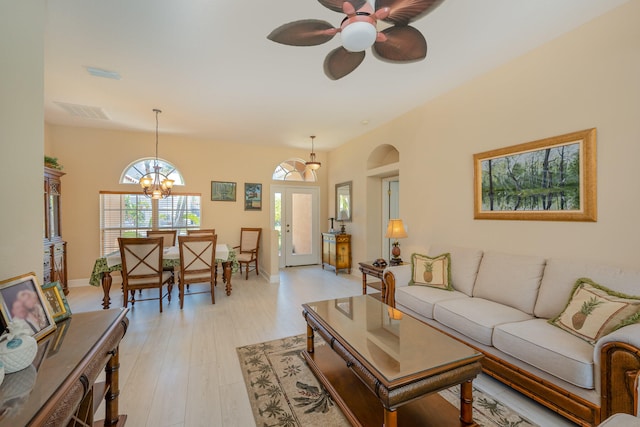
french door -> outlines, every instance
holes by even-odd
[[[272,225],[279,233],[279,268],[284,267],[317,264],[319,263],[320,234],[319,219],[319,188],[312,187],[271,186],[272,204]]]

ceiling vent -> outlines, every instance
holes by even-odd
[[[91,75],[96,77],[107,78],[116,80],[120,80],[121,78],[120,74],[118,72],[112,71],[107,70],[94,67],[86,67],[86,69]]]
[[[110,119],[103,110],[102,108],[97,107],[74,104],[61,102],[53,102],[59,106],[70,114],[74,116],[85,118],[93,119],[110,120]]]

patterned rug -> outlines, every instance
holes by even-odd
[[[239,347],[237,351],[257,427],[346,426],[350,425],[330,396],[321,386],[307,365],[301,354],[306,347],[306,335],[298,335],[268,342]],[[518,427],[530,427],[536,425],[516,412],[474,387],[473,419],[479,426]],[[459,404],[459,391],[457,386],[438,393],[457,408]],[[315,346],[326,345],[322,338],[316,335]]]

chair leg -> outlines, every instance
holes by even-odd
[[[211,282],[211,298],[212,304],[215,304],[215,295],[214,290],[215,284],[215,280]]]
[[[258,264],[258,260],[256,258],[255,263],[255,267],[256,275],[259,276]]]
[[[249,268],[249,263],[247,263],[245,267],[245,280],[248,280]]]
[[[160,313],[164,312],[163,311],[163,307],[162,302],[163,298],[162,295],[163,287],[162,284],[159,288],[159,305]]]
[[[179,293],[179,297],[180,307],[181,311],[183,309],[184,295],[184,283],[180,280],[178,283]]]

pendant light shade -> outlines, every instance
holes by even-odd
[[[310,155],[310,160],[305,163],[306,167],[312,170],[317,170],[321,167],[321,163],[317,161],[316,160],[316,155],[314,151],[314,142],[315,136],[310,136],[312,145],[312,149]]]

